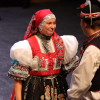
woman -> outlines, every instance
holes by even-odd
[[[73,36],[63,36],[61,37],[59,36],[54,32],[56,27],[56,18],[54,14],[48,9],[42,9],[44,10],[40,10],[35,13],[32,18],[27,29],[26,34],[23,41],[20,41],[14,44],[11,48],[10,55],[13,60],[12,65],[8,73],[8,76],[14,79],[14,89],[13,93],[15,92],[15,93],[11,99],[12,100],[15,98],[15,100],[61,100],[61,99],[65,100],[67,95],[66,92],[66,91],[68,88],[65,77],[62,77],[62,74],[60,74],[61,66],[63,64],[62,69],[68,69],[65,64],[69,64],[70,60],[72,65],[77,59],[76,60],[76,55],[78,44],[78,43],[75,37]],[[71,54],[68,54],[68,47],[70,51],[71,50],[72,50]],[[67,49],[65,51],[65,47],[64,44],[68,44],[66,46]],[[67,40],[64,43],[63,45],[63,40]],[[73,48],[70,45],[72,42]],[[73,68],[76,66],[75,63]],[[65,43],[68,42],[69,42],[69,44]],[[74,48],[74,52],[73,50]]]

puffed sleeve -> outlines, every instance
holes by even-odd
[[[65,49],[64,56],[64,64],[65,64],[69,63],[71,59],[75,56],[78,50],[78,42],[75,36],[71,35],[64,35],[60,37],[63,39]]]
[[[24,41],[20,41],[16,43],[11,47],[10,52],[10,56],[12,59],[16,59],[19,63],[20,64],[24,66],[31,66],[32,64],[32,53],[31,48],[27,40],[22,40]]]
[[[11,47],[10,52],[10,56],[12,59],[13,60],[12,63],[10,70],[8,72],[8,76],[14,79],[21,80],[25,80],[29,75],[29,66],[32,66],[32,53],[31,48],[27,40],[25,40],[17,42]]]
[[[62,41],[63,39],[65,49],[64,54],[64,69],[68,71],[68,72],[74,68],[78,66],[79,62],[79,57],[77,56],[78,48],[78,42],[76,37],[72,35],[63,35],[62,37],[61,35]]]

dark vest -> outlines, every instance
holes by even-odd
[[[92,85],[90,89],[88,90],[91,91],[96,91],[100,90],[100,65],[99,68],[96,72],[94,77],[92,81]],[[85,49],[90,45],[94,45],[98,48],[100,49],[100,36],[94,39],[86,45],[84,49]]]

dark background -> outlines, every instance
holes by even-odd
[[[80,11],[76,9],[80,4],[84,2],[84,0],[61,0],[57,2],[49,2],[35,3],[31,4],[30,1],[24,0],[4,0],[0,1],[0,100],[9,100],[10,95],[13,88],[13,80],[7,77],[7,73],[11,65],[11,61],[9,53],[10,51],[10,47],[16,42],[23,39],[23,37],[29,22],[32,16],[37,10],[44,9],[46,8],[47,9],[49,8],[55,14],[57,18],[57,25],[56,32],[60,35],[72,35],[76,36],[76,37],[79,42],[79,46],[77,55],[79,55],[79,51],[83,41],[85,38],[80,28],[80,20],[78,15]],[[71,75],[70,73],[67,77],[68,84],[70,84],[70,79]]]

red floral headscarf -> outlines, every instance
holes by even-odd
[[[24,39],[27,39],[28,38],[37,32],[37,28],[43,20],[47,15],[51,14],[55,15],[49,10],[51,9],[42,9],[44,10],[40,10],[35,13],[32,17],[30,22],[29,23],[28,27],[25,34]]]

